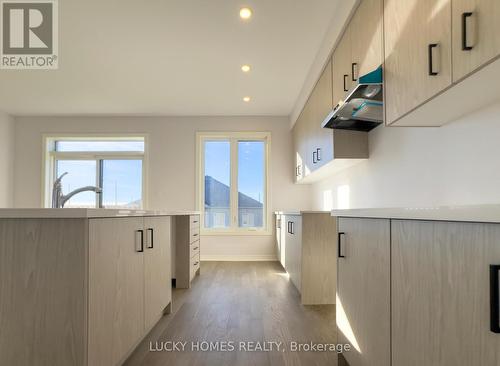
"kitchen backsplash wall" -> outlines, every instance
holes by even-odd
[[[315,184],[312,188],[312,204],[314,209],[388,207],[425,206],[500,203],[500,104],[496,104],[439,128],[417,128],[379,127],[369,133],[370,159],[349,169]]]

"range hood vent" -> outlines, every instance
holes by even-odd
[[[359,83],[347,93],[346,99],[338,104],[329,114],[322,123],[322,127],[326,128],[350,130],[363,131],[369,131],[381,124],[383,121],[383,76],[382,65],[374,71],[359,78]]]

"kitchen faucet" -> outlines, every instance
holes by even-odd
[[[93,186],[88,186],[77,189],[67,194],[68,195],[63,195],[62,190],[62,186],[61,181],[64,176],[69,173],[65,172],[60,177],[56,179],[53,185],[52,198],[52,208],[63,208],[67,201],[77,194],[87,191],[92,191],[99,195],[102,191],[101,188]]]

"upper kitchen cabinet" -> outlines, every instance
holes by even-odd
[[[324,69],[310,97],[309,103],[310,111],[309,129],[310,133],[310,138],[308,147],[309,159],[311,163],[309,168],[313,171],[319,168],[333,159],[333,135],[332,130],[321,127],[321,123],[332,110],[332,61],[330,60]]]
[[[391,124],[420,105],[438,94],[450,86],[452,82],[451,18],[451,0],[385,0],[384,17],[385,63],[385,99],[386,123]]]
[[[348,26],[334,51],[332,60],[333,64],[333,72],[332,76],[333,80],[333,106],[337,105],[345,97],[346,93],[351,87],[353,82],[352,67],[352,54],[351,37],[350,26]]]
[[[294,153],[295,169],[294,174],[296,182],[300,181],[302,179],[306,176],[307,154],[307,145],[309,137],[307,129],[307,125],[309,110],[306,105],[299,116],[293,128],[292,133],[293,139]]]
[[[351,82],[357,82],[360,76],[365,75],[377,69],[383,62],[383,4],[383,0],[362,0],[353,17],[349,26],[350,31],[352,55]]]
[[[455,82],[474,71],[500,54],[500,38],[498,35],[500,31],[500,1],[496,0],[453,0],[452,12],[453,48],[453,78]]]

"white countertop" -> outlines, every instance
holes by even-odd
[[[73,208],[56,209],[28,208],[11,209],[3,208],[0,211],[0,219],[3,218],[102,218],[125,217],[129,217],[136,216],[140,217],[147,216],[173,216],[196,215],[201,213],[198,211],[178,211],[156,210],[134,210],[112,209],[95,209]]]
[[[312,214],[329,214],[330,212],[331,211],[312,210],[306,210],[294,211],[291,210],[287,211],[275,211],[274,214],[285,215],[293,215]]]
[[[332,216],[341,217],[376,218],[408,219],[421,220],[448,221],[473,222],[479,222],[500,223],[500,204],[492,204],[490,205],[444,206],[438,207],[417,207],[395,208],[379,208],[357,209],[340,209],[331,211]]]

